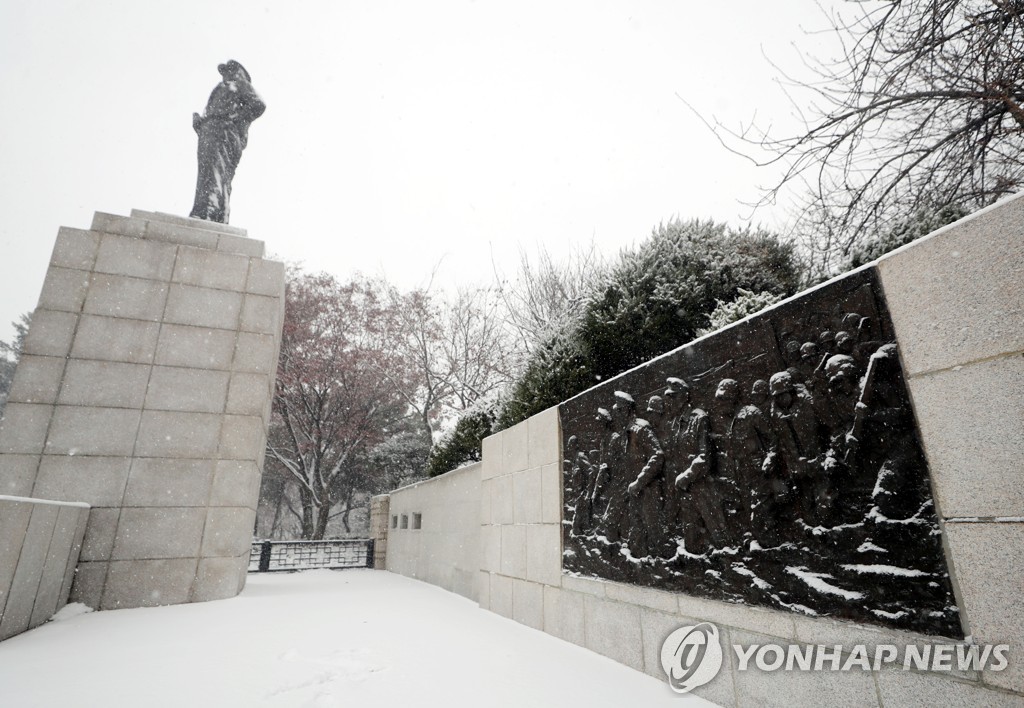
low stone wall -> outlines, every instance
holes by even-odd
[[[471,498],[477,494],[479,551],[478,599],[482,607],[590,649],[664,681],[660,653],[663,640],[677,627],[711,621],[718,627],[725,656],[721,674],[694,693],[725,706],[878,705],[1021,705],[1024,701],[1024,491],[1020,475],[1024,443],[1024,195],[992,206],[884,257],[859,275],[877,283],[898,345],[899,360],[924,453],[934,512],[928,514],[940,538],[955,607],[945,614],[958,624],[949,633],[960,640],[867,624],[713,599],[563,572],[563,533],[571,522],[563,495],[567,485],[559,407],[483,440],[483,463],[397,492],[392,499],[387,568],[449,588],[456,563],[461,574],[473,567],[473,555],[465,551],[472,538]],[[730,644],[842,645],[847,653],[855,646],[965,644],[1009,645],[1006,670],[905,671],[897,668],[839,671],[740,671]],[[403,518],[418,510],[430,533],[404,528]],[[758,326],[757,317],[732,329],[736,336]],[[599,387],[610,395],[630,372]]]
[[[87,504],[59,502],[0,495],[0,641],[44,623],[67,602],[85,531],[89,508]]]
[[[390,495],[386,558],[387,570],[431,583],[474,600],[479,598],[478,580],[480,565],[480,481],[481,465],[477,463],[394,491]]]

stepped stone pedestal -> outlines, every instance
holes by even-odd
[[[89,231],[61,227],[0,428],[0,495],[86,503],[91,507],[70,598],[102,610],[231,598],[244,586],[260,482],[284,309],[284,264],[264,259],[264,243],[246,237],[245,230],[213,222],[134,210],[129,218],[97,213]]]

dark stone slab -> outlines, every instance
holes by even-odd
[[[928,474],[888,312],[873,268],[831,283],[767,313],[679,349],[573,398],[560,407],[563,435],[565,493],[563,569],[569,572],[723,600],[872,623],[898,629],[961,638],[963,633],[941,545]]]

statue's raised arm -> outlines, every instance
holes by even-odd
[[[193,127],[198,135],[198,173],[194,204],[189,216],[227,224],[229,220],[231,184],[243,150],[246,146],[249,125],[263,114],[265,105],[253,88],[250,75],[239,62],[231,60],[217,67],[223,80],[214,88],[203,115],[193,114]]]

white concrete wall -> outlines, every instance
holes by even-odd
[[[892,318],[930,469],[939,518],[945,532],[946,554],[965,628],[976,643],[1010,644],[1009,668],[1001,672],[852,671],[784,672],[736,671],[734,655],[727,650],[722,673],[695,693],[724,706],[1024,705],[1024,373],[1024,196],[999,203],[882,259],[877,266]],[[558,412],[553,408],[484,440],[479,489],[480,555],[479,604],[484,608],[585,647],[663,680],[659,649],[669,633],[679,626],[708,620],[719,626],[723,645],[755,643],[853,645],[954,643],[933,637],[642,588],[614,582],[574,577],[561,573],[562,479]],[[450,540],[390,529],[389,569],[417,569],[431,556],[442,562],[432,547]],[[447,510],[445,482],[431,489],[430,505]],[[470,536],[463,518],[457,525],[460,543]],[[456,498],[461,509],[471,492],[468,484]],[[439,576],[445,572],[434,565],[430,572]]]
[[[387,570],[431,583],[474,600],[479,599],[477,583],[480,565],[480,463],[396,490],[390,494],[389,513],[392,519],[406,516],[408,528],[393,528],[389,522],[386,547],[386,566]],[[420,514],[421,528],[413,529],[414,514]]]
[[[1011,660],[1008,670],[982,677],[982,682],[1024,693],[1024,194],[1000,202],[881,259],[877,268],[899,341],[899,349],[929,465],[939,521],[943,528],[950,568],[966,632],[980,643],[1009,643]]]

